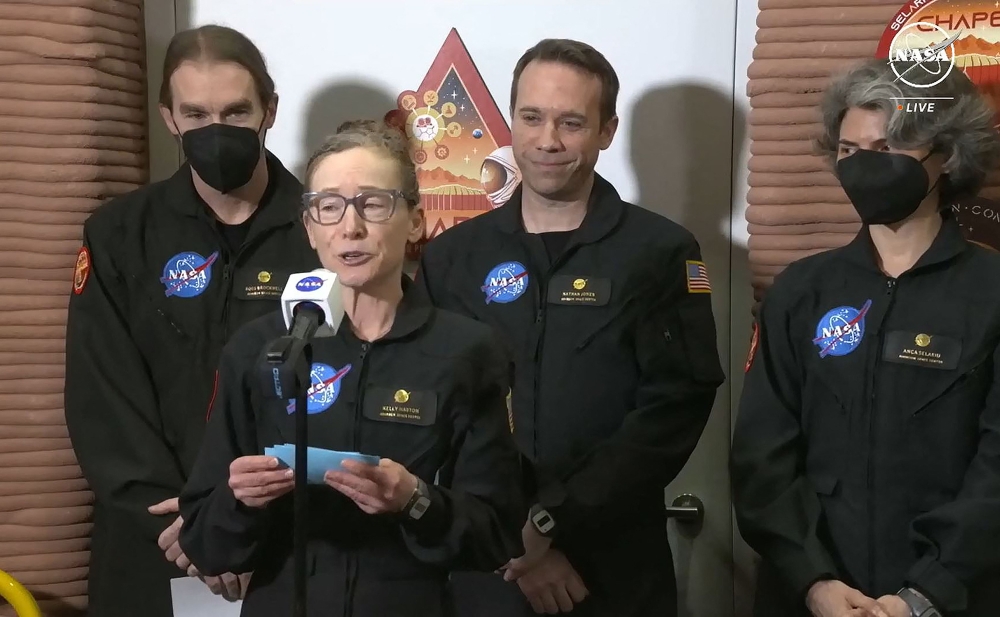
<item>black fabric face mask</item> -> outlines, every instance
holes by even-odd
[[[838,177],[843,188],[865,224],[893,224],[903,220],[913,214],[930,191],[928,174],[922,163],[929,157],[931,153],[919,160],[904,154],[860,149],[853,154],[837,162]]]
[[[181,138],[184,153],[193,168],[208,185],[225,194],[243,186],[249,182],[260,159],[261,141],[257,131],[252,128],[217,123],[186,131]]]

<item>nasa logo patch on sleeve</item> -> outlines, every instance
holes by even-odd
[[[91,270],[91,257],[87,247],[81,247],[78,253],[74,272],[73,287],[74,294],[79,295],[83,292]]]

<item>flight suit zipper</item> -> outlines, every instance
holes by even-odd
[[[890,278],[886,281],[886,294],[888,298],[888,304],[879,327],[872,374],[868,416],[869,444],[867,462],[867,473],[868,529],[868,589],[874,589],[876,573],[874,548],[876,540],[875,527],[875,471],[873,461],[877,446],[875,414],[876,414],[878,376],[884,342],[885,327],[894,303],[897,280]]]
[[[354,420],[352,430],[350,446],[352,451],[360,451],[361,437],[361,421],[364,397],[365,381],[368,366],[367,359],[372,343],[364,340],[361,345],[361,351],[359,359],[359,370],[356,402],[354,408]],[[345,590],[344,617],[351,617],[353,612],[354,595],[359,574],[358,570],[359,566],[355,551],[351,550],[347,556],[347,565]]]
[[[224,291],[222,324],[224,338],[228,341],[230,335],[229,328],[232,287],[232,271],[234,267],[235,257],[232,261],[227,260],[223,267],[222,277],[223,276]]]

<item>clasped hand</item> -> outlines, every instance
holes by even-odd
[[[807,597],[807,606],[814,617],[910,617],[909,607],[902,599],[894,595],[887,595],[875,600],[839,581],[833,580],[824,580],[816,583],[810,588]]]
[[[580,603],[590,594],[582,578],[562,552],[551,547],[552,540],[540,535],[529,520],[522,529],[522,541],[525,548],[525,555],[511,560],[501,568],[505,581],[515,581],[537,614],[545,614],[570,613],[575,605]]]
[[[162,532],[158,539],[158,546],[164,553],[167,560],[173,563],[190,577],[199,577],[215,595],[220,595],[231,602],[243,599],[249,583],[250,573],[237,575],[228,573],[215,577],[206,577],[202,575],[183,552],[179,543],[179,535],[183,523],[183,519],[179,514],[167,529]],[[148,512],[154,515],[164,515],[179,513],[178,498],[171,498],[149,507]]]

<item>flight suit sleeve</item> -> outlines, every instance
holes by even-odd
[[[967,469],[962,487],[954,500],[915,518],[910,530],[919,558],[908,572],[907,583],[922,592],[946,615],[965,611],[968,600],[968,588],[973,582],[981,581],[987,572],[995,572],[1000,565],[997,542],[986,540],[1000,538],[1000,347],[992,357],[993,382],[980,417],[978,448]]]
[[[558,483],[548,482],[539,489],[539,502],[554,518],[556,536],[611,522],[626,524],[634,510],[637,496],[660,491],[679,474],[699,440],[712,408],[718,388],[725,379],[718,355],[710,289],[701,282],[701,255],[696,241],[692,238],[666,253],[652,254],[643,260],[650,265],[639,275],[641,287],[628,318],[634,321],[634,344],[638,378],[634,409],[628,412],[618,430],[589,452],[573,472]],[[689,283],[689,266],[696,268],[697,277]]]
[[[94,240],[94,221],[91,217],[84,226],[84,236],[68,310],[66,338],[66,368],[64,394],[65,420],[75,454],[87,481],[102,506],[129,514],[147,538],[155,542],[159,536],[175,519],[174,515],[156,516],[146,511],[149,506],[177,497],[184,483],[183,472],[163,433],[155,387],[146,362],[134,341],[127,322],[127,288],[109,252],[109,242]]]
[[[804,599],[809,587],[818,580],[836,578],[837,570],[830,554],[816,535],[821,516],[821,503],[803,473],[802,449],[800,365],[791,342],[789,313],[781,304],[780,278],[768,293],[760,307],[735,426],[730,461],[735,513],[739,529],[746,542],[788,582],[795,593]]]
[[[506,397],[509,381],[509,361],[500,344],[490,335],[484,335],[463,360],[463,370],[467,376],[468,393],[452,411],[454,426],[451,449],[454,454],[440,472],[437,486],[425,479],[432,496],[430,506],[420,520],[403,519],[404,538],[411,552],[424,562],[459,570],[494,571],[522,553],[521,529],[528,511],[520,491],[519,457],[508,424]]]
[[[255,419],[247,376],[249,362],[258,355],[251,350],[233,348],[240,340],[235,338],[224,350],[220,360],[217,395],[213,403],[204,439],[190,477],[180,496],[180,509],[184,520],[179,539],[180,545],[186,555],[202,574],[214,576],[228,572],[241,573],[252,571],[269,514],[269,508],[251,508],[238,501],[228,483],[230,464],[239,457],[260,454],[257,441]]]

